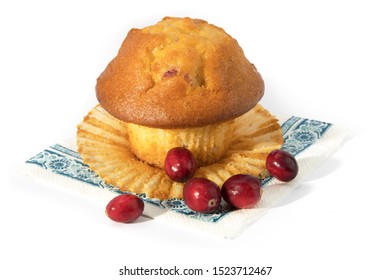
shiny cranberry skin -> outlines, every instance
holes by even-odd
[[[225,181],[222,187],[221,192],[223,198],[227,203],[236,208],[249,208],[254,206],[260,201],[261,195],[261,182],[259,178],[250,175],[242,174],[238,174],[231,177]]]
[[[219,206],[221,202],[221,192],[219,187],[215,183],[208,179],[204,178],[192,178],[187,181],[184,186],[183,191],[183,198],[185,202],[189,208],[196,212],[205,213],[211,213],[215,211]]]
[[[266,168],[272,176],[279,180],[284,182],[288,182],[292,180],[297,176],[299,168],[296,160],[293,155],[283,150],[274,150],[266,157]]]
[[[167,175],[174,181],[179,182],[185,182],[195,174],[196,168],[196,162],[194,157],[190,150],[186,148],[182,147],[175,147],[168,151],[165,161],[164,167]]]
[[[135,221],[139,217],[140,217],[143,212],[144,208],[144,202],[138,197],[134,195],[130,194],[122,194],[115,197],[110,201],[106,207],[106,213],[108,217],[114,221],[124,223],[129,223]]]

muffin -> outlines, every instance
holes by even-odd
[[[199,167],[197,176],[212,176],[206,171],[216,167],[224,169],[235,152],[240,151],[239,157],[256,156],[262,159],[261,153],[266,153],[268,149],[280,147],[282,140],[281,131],[276,119],[258,104],[264,93],[264,81],[254,65],[249,62],[236,40],[220,28],[199,19],[166,17],[156,24],[142,29],[130,29],[117,54],[97,79],[96,94],[99,104],[90,113],[79,126],[78,135],[79,152],[87,164],[93,167],[97,156],[91,156],[91,146],[105,145],[112,140],[111,146],[105,148],[104,154],[113,155],[109,148],[117,143],[113,139],[118,138],[127,162],[132,162],[151,176],[139,185],[148,183],[158,174],[158,194],[132,187],[130,182],[123,184],[119,175],[108,181],[128,190],[138,192],[146,192],[149,196],[161,198],[181,196],[180,189],[182,185],[164,181],[169,180],[161,174],[166,154],[169,149],[180,146],[188,148],[194,155]],[[259,137],[271,145],[260,145],[260,151],[253,148],[259,144],[249,140]],[[91,168],[104,178],[111,177],[99,167]],[[261,161],[258,168],[245,173],[264,172]],[[258,123],[252,123],[250,118],[257,114]],[[249,171],[242,167],[230,172]],[[249,163],[244,161],[242,165],[248,169]],[[226,173],[226,170],[216,170],[215,173]],[[170,190],[160,192],[165,188]],[[114,170],[115,174],[122,173]]]
[[[220,28],[198,19],[167,17],[155,25],[140,29],[131,29],[117,54],[97,80],[96,91],[98,102],[112,116],[129,124],[128,129],[131,150],[142,160],[155,166],[162,167],[165,154],[171,147],[184,146],[191,150],[200,165],[208,165],[220,159],[229,146],[231,120],[252,109],[264,94],[264,83],[256,68],[246,58],[237,41]]]

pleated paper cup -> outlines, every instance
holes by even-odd
[[[162,200],[170,198],[182,198],[182,192],[183,184],[171,181],[161,166],[168,148],[179,146],[184,146],[190,149],[201,164],[194,177],[204,177],[212,180],[221,187],[224,181],[233,175],[242,173],[257,176],[266,176],[265,161],[268,153],[274,149],[280,148],[283,143],[282,131],[277,119],[261,106],[257,105],[247,113],[231,121],[201,128],[193,128],[186,131],[174,130],[151,129],[123,122],[114,118],[99,105],[92,109],[79,125],[77,134],[78,150],[84,161],[93,170],[105,181],[121,190],[136,193],[143,193],[150,198],[157,198]]]

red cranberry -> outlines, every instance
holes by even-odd
[[[298,170],[298,165],[296,159],[289,153],[283,150],[274,150],[266,157],[266,168],[272,176],[279,180],[284,182],[288,182],[292,180],[297,176]]]
[[[195,174],[196,168],[196,162],[194,157],[192,153],[187,149],[183,147],[177,147],[168,151],[167,155],[165,159],[165,165],[164,165],[166,173],[173,181],[180,182],[184,182],[190,178]]]
[[[205,178],[192,178],[185,183],[183,190],[183,196],[184,200],[188,207],[194,211],[202,213],[210,213],[216,210],[219,206],[221,202],[221,192],[218,186],[213,182]]]
[[[261,196],[261,182],[259,178],[249,175],[242,174],[238,174],[229,178],[223,185],[221,190],[222,196],[227,203],[237,208],[248,208],[252,207],[257,204],[260,200]]]
[[[138,197],[134,195],[130,194],[122,194],[117,196],[110,201],[106,207],[106,213],[109,218],[117,222],[128,223],[132,222],[138,218],[142,213],[144,209],[144,202]]]
[[[168,70],[163,74],[163,78],[167,78],[175,76],[177,73],[178,72],[177,69],[173,68],[173,69]]]

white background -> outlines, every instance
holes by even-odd
[[[389,215],[390,211],[388,101],[384,100],[390,93],[390,45],[389,41],[390,11],[385,1],[202,1],[35,1],[2,1],[0,5],[1,184],[0,203],[0,231],[1,279],[127,279],[117,273],[123,266],[199,268],[210,269],[214,266],[273,266],[272,273],[266,279],[390,279],[388,266],[390,247]],[[77,124],[96,102],[94,90],[96,78],[114,56],[129,29],[153,24],[166,15],[202,18],[221,27],[238,40],[250,61],[255,64],[266,82],[266,93],[261,103],[276,115],[296,115],[340,124],[350,129],[350,140],[321,167],[303,182],[293,194],[277,205],[264,217],[233,241],[175,228],[144,218],[134,225],[114,224],[104,214],[105,204],[45,183],[16,176],[16,169],[26,160],[55,142],[74,136]],[[232,277],[210,276],[201,279],[233,279]],[[258,276],[243,276],[235,279],[258,279]],[[178,276],[169,279],[192,279]]]

